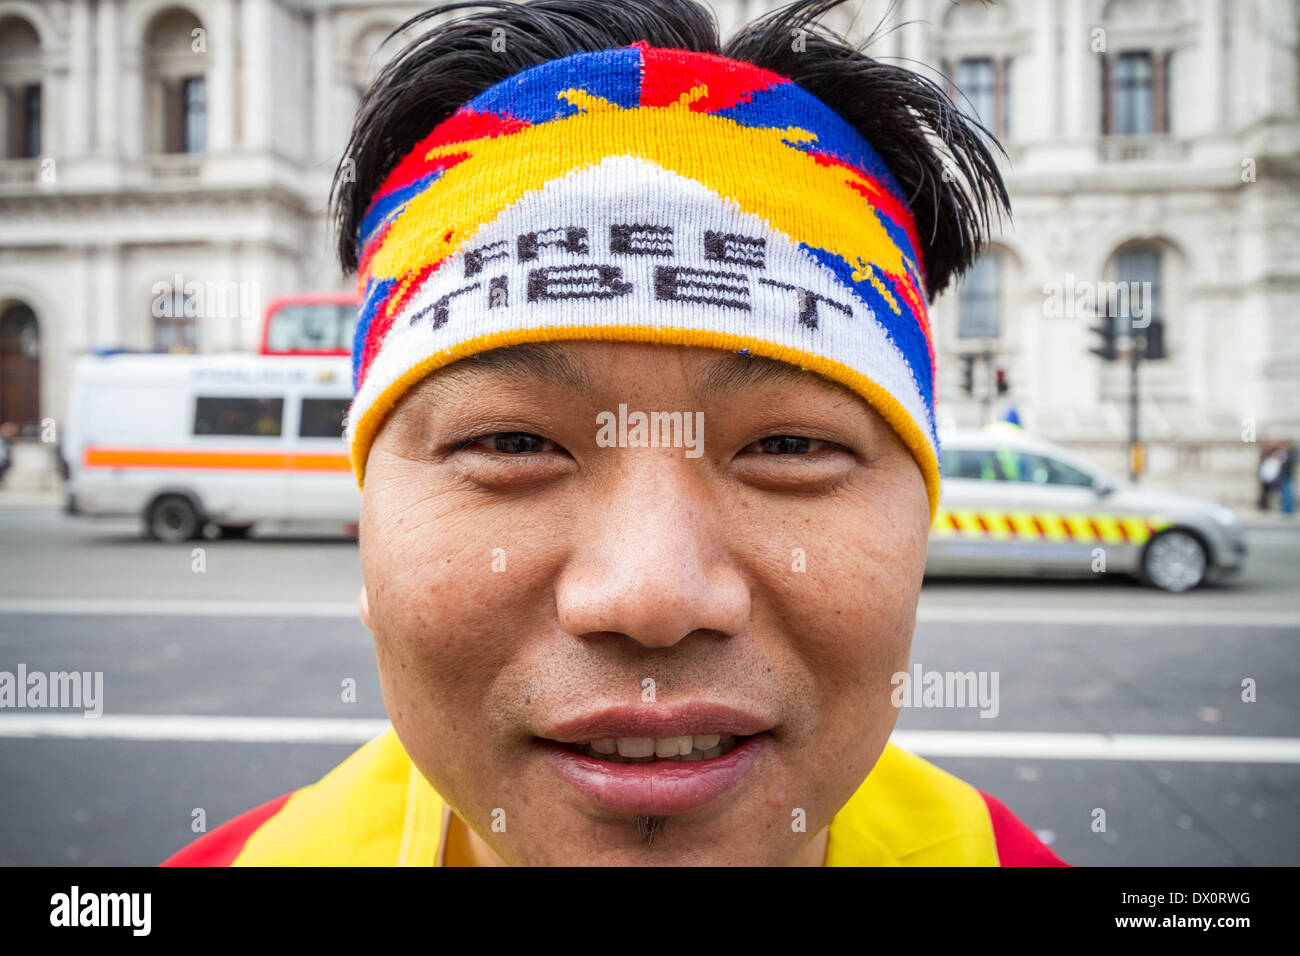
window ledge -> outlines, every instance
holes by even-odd
[[[1189,144],[1186,140],[1167,135],[1109,135],[1098,140],[1099,158],[1104,162],[1146,161],[1153,160],[1173,160],[1185,158],[1189,151]]]
[[[178,153],[176,154],[154,154],[143,157],[140,161],[140,167],[147,177],[157,180],[198,180],[202,173],[204,153]]]
[[[2,158],[0,162],[0,185],[31,185],[37,182],[40,170],[41,158]]]

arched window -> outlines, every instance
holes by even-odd
[[[1145,359],[1165,358],[1164,314],[1162,302],[1163,254],[1160,246],[1150,243],[1132,243],[1120,249],[1113,259],[1113,283],[1104,306],[1111,320],[1114,331],[1121,343],[1136,332],[1145,338]]]
[[[978,259],[962,278],[958,286],[958,337],[989,339],[1001,337],[1001,302],[1002,278],[1001,257],[995,252],[987,252]]]
[[[40,156],[42,147],[42,82],[44,69],[38,34],[31,24],[17,16],[0,20],[0,108],[3,112],[4,155],[9,158],[35,158]]]
[[[935,38],[940,69],[948,79],[948,93],[964,114],[978,122],[998,139],[1009,139],[1012,133],[1012,66],[1021,41],[1013,13],[1003,5],[990,4],[975,0],[961,0],[946,7],[948,11]]]
[[[145,36],[146,115],[152,118],[151,128],[147,131],[149,151],[157,153],[200,153],[206,150],[206,43],[200,21],[186,9],[172,8],[157,15],[150,23]]]
[[[1176,36],[1184,15],[1181,7],[1171,0],[1111,0],[1102,15],[1110,49],[1102,51],[1099,59],[1101,86],[1101,133],[1106,136],[1127,137],[1149,137],[1173,133],[1171,71],[1173,44],[1170,38]]]
[[[39,327],[35,312],[23,302],[11,302],[0,309],[0,423],[11,422],[18,425],[25,433],[34,434],[40,420],[40,358]]]

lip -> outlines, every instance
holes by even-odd
[[[607,809],[625,813],[666,816],[684,813],[704,807],[732,791],[748,776],[771,743],[771,737],[765,733],[749,737],[725,755],[707,760],[684,762],[667,760],[636,764],[612,763],[574,753],[551,740],[537,740],[543,754],[557,774],[589,801]]]
[[[554,771],[588,801],[617,812],[656,815],[675,815],[695,810],[717,801],[743,783],[772,743],[772,722],[733,707],[709,702],[691,702],[672,706],[651,704],[610,708],[556,725],[535,740],[542,754]],[[630,764],[605,761],[579,754],[562,746],[620,737],[661,737],[715,734],[747,738],[723,756],[699,761],[658,761]]]
[[[772,722],[745,711],[725,705],[708,702],[688,702],[669,706],[652,704],[613,707],[561,723],[539,734],[543,739],[572,744],[589,743],[594,740],[622,737],[650,737],[658,739],[677,736],[717,734],[735,736],[752,736],[772,729]]]

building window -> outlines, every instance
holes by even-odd
[[[154,350],[159,352],[190,353],[198,351],[198,322],[196,317],[183,315],[174,316],[165,314],[154,316]]]
[[[997,254],[987,254],[980,257],[962,278],[958,288],[958,338],[998,338],[1000,331],[1001,264]]]
[[[41,155],[41,86],[37,84],[29,84],[13,92],[13,126],[16,136],[11,148],[11,155],[17,158],[35,158]]]
[[[34,435],[40,419],[40,344],[39,325],[34,311],[25,303],[8,304],[0,313],[0,423],[13,422],[20,426],[24,434]]]
[[[1115,260],[1116,293],[1113,301],[1107,303],[1116,336],[1129,336],[1137,329],[1144,337],[1146,359],[1160,359],[1165,357],[1165,347],[1162,281],[1162,256],[1159,247],[1146,245],[1128,247],[1118,253]]]
[[[1108,135],[1127,136],[1145,136],[1168,133],[1170,129],[1169,118],[1170,89],[1169,80],[1170,58],[1166,52],[1128,51],[1113,57],[1103,57],[1103,132]]]
[[[1147,135],[1153,131],[1152,67],[1150,53],[1123,53],[1116,59],[1114,88],[1115,118],[1115,133],[1119,135]]]
[[[0,146],[6,158],[27,159],[39,157],[42,149],[42,81],[47,72],[38,35],[31,24],[17,16],[0,16],[0,134],[5,140]]]
[[[8,119],[8,129],[6,155],[12,158],[35,158],[41,155],[41,85],[32,83],[10,88],[5,91]]]
[[[967,115],[991,129],[993,125],[995,89],[993,62],[990,58],[967,58],[959,61],[956,74],[956,84],[962,95],[958,99],[959,108]]]
[[[144,131],[147,151],[157,153],[197,154],[206,151],[206,54],[194,47],[194,35],[203,29],[201,23],[185,9],[173,8],[158,14],[145,32],[144,78],[145,82],[145,115],[149,121]]]
[[[1002,79],[1000,95],[998,99],[1000,106],[1000,134],[1002,138],[1010,140],[1012,136],[1012,112],[1011,108],[1012,98],[1012,71],[1013,61],[1008,58],[1002,62]]]
[[[181,90],[183,125],[182,148],[185,153],[202,153],[206,147],[206,100],[205,77],[188,77],[182,81]]]
[[[998,61],[990,57],[962,58],[957,63],[954,80],[954,98],[963,113],[981,124],[996,136],[1007,137],[1010,132],[1009,115],[1011,60]]]

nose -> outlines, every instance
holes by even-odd
[[[669,648],[693,633],[703,631],[731,635],[741,632],[751,612],[749,586],[726,548],[717,509],[705,479],[689,463],[677,462],[666,467],[647,468],[639,474],[622,473],[611,492],[591,502],[591,522],[581,529],[581,540],[557,584],[557,604],[561,625],[573,635],[620,634],[648,648]],[[630,453],[648,457],[644,449]]]

